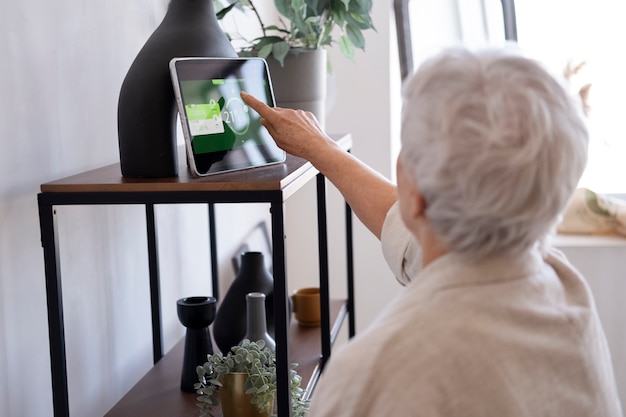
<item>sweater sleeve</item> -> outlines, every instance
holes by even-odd
[[[404,285],[408,284],[417,274],[421,270],[422,256],[421,249],[416,239],[405,226],[401,218],[397,201],[389,210],[384,221],[381,234],[381,243],[383,254],[387,263],[398,281]]]

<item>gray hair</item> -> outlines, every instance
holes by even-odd
[[[576,187],[586,164],[588,136],[580,99],[570,93],[565,83],[550,74],[542,65],[512,50],[503,49],[472,52],[461,49],[447,50],[425,62],[407,83],[403,89],[402,142],[401,157],[406,170],[412,178],[426,201],[426,216],[437,234],[454,252],[478,258],[497,253],[515,253],[529,248],[547,237]]]

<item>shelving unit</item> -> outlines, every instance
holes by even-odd
[[[192,393],[185,393],[180,390],[180,374],[184,348],[184,340],[182,340],[161,360],[107,413],[104,417],[127,417],[148,416],[153,417],[194,416],[197,411],[197,395]],[[299,364],[298,371],[304,381],[308,381],[306,388],[307,393],[311,393],[320,371],[319,351],[320,352],[320,328],[300,328],[296,323],[292,323],[289,330],[289,344],[291,361]],[[345,300],[331,300],[331,316],[339,325],[347,312]]]
[[[214,205],[221,203],[270,203],[271,229],[275,302],[277,373],[278,384],[277,409],[279,416],[288,416],[290,396],[288,384],[289,362],[301,363],[299,370],[307,384],[308,394],[312,391],[325,363],[330,356],[332,343],[337,330],[347,317],[349,336],[355,333],[353,291],[352,216],[350,208],[345,205],[347,254],[347,300],[330,300],[328,280],[328,243],[326,217],[325,178],[306,161],[289,155],[284,163],[250,170],[232,172],[201,178],[192,177],[185,168],[184,150],[180,150],[181,158],[179,177],[151,179],[123,178],[118,163],[41,185],[38,201],[46,280],[54,417],[69,417],[68,382],[67,377],[61,277],[55,206],[68,205],[99,205],[136,204],[145,205],[152,321],[154,367],[106,416],[146,415],[157,416],[164,415],[193,416],[195,412],[195,395],[182,393],[179,389],[180,370],[182,365],[182,340],[164,358],[162,333],[157,238],[154,205],[162,204],[206,203],[208,207],[212,281],[214,295],[219,296],[218,276],[216,223]],[[284,202],[315,177],[317,185],[317,217],[319,240],[320,285],[322,316],[322,328],[305,330],[289,324],[287,300],[287,283],[284,240]],[[339,145],[347,151],[351,148],[352,143],[350,134],[333,136]],[[159,402],[155,402],[155,395],[159,397]]]

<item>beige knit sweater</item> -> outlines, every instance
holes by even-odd
[[[528,417],[622,416],[609,351],[590,291],[584,280],[560,253],[552,251],[544,257],[536,250],[514,257],[496,257],[469,265],[453,254],[439,258],[418,273],[420,254],[415,242],[403,227],[395,205],[390,211],[385,222],[382,239],[384,253],[398,279],[409,284],[372,325],[334,353],[313,396],[309,417],[395,417],[399,416]]]

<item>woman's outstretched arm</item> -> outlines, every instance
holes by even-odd
[[[261,123],[267,128],[279,147],[291,154],[308,160],[330,181],[337,187],[362,223],[380,239],[382,226],[388,210],[397,199],[396,188],[390,181],[355,157],[342,149],[324,132],[313,114],[305,111],[270,107],[249,94],[242,92],[241,96],[246,103],[262,116]]]

